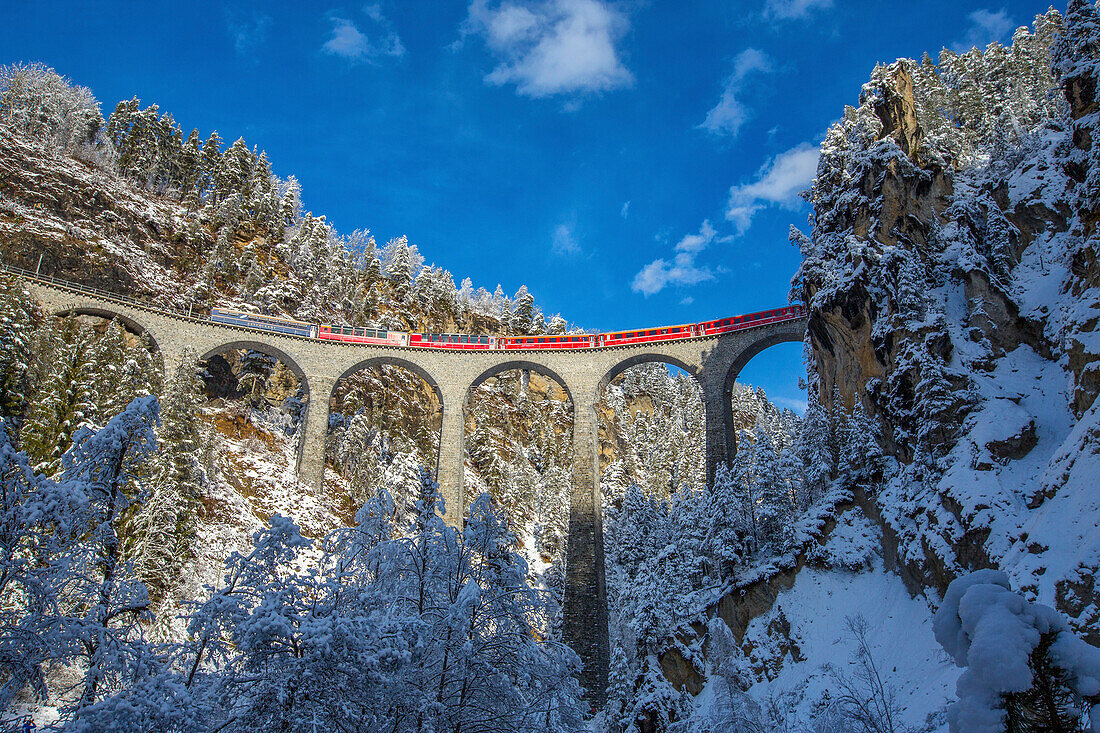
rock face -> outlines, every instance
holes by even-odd
[[[118,178],[73,158],[56,156],[0,127],[0,258],[3,262],[101,289],[136,296],[167,305],[186,302],[186,289],[172,270],[197,258],[199,250],[212,244],[212,238],[178,203],[148,195]]]
[[[1087,416],[1100,389],[1100,300],[1096,229],[1099,192],[1092,184],[1096,119],[1095,44],[1072,41],[1079,22],[1071,15],[1061,41],[1062,17],[1051,10],[1029,31],[1017,31],[1012,47],[942,55],[938,65],[902,60],[876,69],[860,100],[828,134],[811,196],[815,225],[809,236],[792,232],[805,258],[794,285],[811,306],[809,329],[817,386],[824,400],[836,394],[847,407],[860,406],[878,422],[883,450],[897,460],[897,471],[876,499],[883,526],[898,541],[898,556],[913,593],[928,587],[941,591],[962,571],[1012,562],[1017,555],[1032,558],[1018,569],[1021,584],[1078,618],[1094,618],[1098,597],[1077,578],[1077,560],[1086,561],[1097,548],[1021,541],[1023,525],[1061,521],[1035,497],[1033,483],[1076,422]],[[1042,579],[1046,562],[1065,567],[1067,576]],[[1053,68],[1070,71],[1063,85],[1047,73],[1054,47]],[[1049,493],[1080,491],[1064,476]],[[1017,500],[1028,503],[1034,515],[1008,506]]]

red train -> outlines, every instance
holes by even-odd
[[[664,327],[633,331],[628,331],[599,334],[599,346],[612,346],[684,339],[699,335],[698,329],[700,324],[688,324],[684,325]]]
[[[323,340],[330,340],[354,343],[403,346],[408,345],[408,334],[402,332],[368,328],[323,324],[317,327],[317,338]]]
[[[706,336],[719,334],[804,317],[806,313],[805,307],[801,305],[793,305],[789,307],[704,322],[696,325],[701,329],[698,335]]]
[[[597,335],[591,334],[584,335],[544,336],[502,337],[498,339],[498,348],[506,350],[525,349],[578,349],[591,348],[596,345]]]
[[[496,337],[462,334],[451,334],[431,333],[427,334],[411,333],[408,336],[408,345],[416,347],[469,350],[487,350],[495,348]]]
[[[787,307],[698,323],[610,333],[497,337],[463,334],[429,333],[425,334],[326,324],[309,324],[284,318],[217,309],[212,312],[211,320],[227,324],[317,339],[354,343],[462,350],[534,350],[585,349],[677,340],[702,336],[711,336],[805,317],[807,311],[802,304]]]

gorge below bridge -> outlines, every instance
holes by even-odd
[[[608,615],[605,584],[601,494],[599,482],[597,404],[607,384],[631,366],[654,361],[673,365],[693,375],[700,382],[705,413],[707,480],[711,482],[719,462],[731,463],[737,446],[730,395],[738,373],[756,354],[777,343],[803,341],[806,324],[804,317],[720,334],[670,341],[570,350],[452,350],[325,341],[221,324],[177,313],[128,298],[4,267],[17,276],[52,315],[91,315],[116,319],[136,333],[145,334],[162,358],[166,374],[172,374],[188,353],[200,362],[231,350],[252,349],[279,359],[295,373],[309,396],[300,428],[298,471],[301,481],[317,491],[323,490],[324,452],[331,396],[338,381],[365,368],[386,364],[400,366],[420,376],[435,391],[443,413],[436,474],[449,524],[460,527],[465,515],[463,488],[464,442],[467,398],[473,388],[506,370],[531,370],[556,380],[573,404],[573,479],[566,559],[563,638],[584,662],[580,681],[597,704],[605,699],[609,667]]]

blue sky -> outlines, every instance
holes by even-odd
[[[265,148],[277,174],[300,178],[306,209],[327,216],[340,232],[369,228],[379,242],[405,233],[429,260],[492,290],[499,281],[509,294],[525,283],[543,308],[590,329],[606,330],[695,321],[784,305],[798,260],[786,237],[791,224],[806,229],[807,207],[796,197],[813,176],[817,142],[847,104],[856,104],[860,87],[876,63],[1006,39],[1047,5],[1037,2],[849,2],[845,0],[758,0],[710,2],[579,0],[312,2],[205,3],[73,2],[44,1],[0,5],[0,63],[40,60],[96,92],[107,115],[118,100],[135,95],[172,113],[183,126]],[[800,402],[801,346],[784,344],[755,358],[744,375],[787,406]]]

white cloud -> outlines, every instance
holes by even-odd
[[[685,306],[693,304],[694,300],[693,296],[687,296],[680,300],[680,304]]]
[[[229,30],[234,42],[234,48],[238,55],[246,56],[266,39],[268,29],[272,21],[271,17],[263,14],[255,13],[250,17],[246,17],[234,11],[227,11],[226,19]]]
[[[675,247],[676,252],[685,252],[694,255],[700,252],[708,246],[715,238],[716,232],[708,220],[704,220],[698,234],[693,234],[685,235]]]
[[[631,287],[634,292],[639,292],[647,297],[656,293],[670,285],[693,285],[713,278],[714,274],[709,268],[697,266],[695,262],[696,255],[712,243],[716,237],[716,232],[708,221],[704,221],[698,234],[691,234],[684,236],[674,248],[675,254],[671,262],[663,258],[655,260],[647,265],[635,275]]]
[[[724,89],[718,102],[707,114],[706,118],[700,127],[716,134],[736,135],[748,116],[748,111],[738,98],[746,77],[752,72],[769,72],[772,68],[770,60],[763,52],[751,47],[741,52],[734,61],[734,69],[726,81]]]
[[[980,9],[969,13],[967,17],[970,23],[964,38],[952,44],[952,50],[963,53],[975,47],[983,49],[991,42],[1003,40],[1007,34],[1015,28],[1015,24],[1004,8],[995,12],[988,9]]]
[[[563,94],[594,93],[628,86],[633,83],[633,76],[621,61],[616,44],[629,28],[628,18],[612,6],[600,0],[560,0],[504,2],[494,7],[486,0],[473,0],[462,29],[463,36],[475,33],[480,35],[500,63],[484,78],[491,85],[515,84],[518,93],[534,98]]]
[[[799,415],[803,415],[808,408],[808,404],[806,400],[780,397],[772,397],[771,400],[780,406],[790,409]]]
[[[620,213],[621,218],[626,219],[628,218],[630,203],[630,201],[626,201],[622,206]]]
[[[798,194],[809,186],[815,176],[819,154],[819,147],[807,143],[803,143],[778,155],[766,163],[758,172],[755,180],[750,183],[732,186],[725,218],[735,224],[739,234],[743,234],[749,227],[755,213],[766,206],[776,205],[795,210],[801,203]]]
[[[580,246],[576,239],[572,226],[563,223],[558,225],[555,229],[552,236],[552,251],[555,255],[564,256],[574,255],[580,252]]]
[[[814,10],[832,7],[834,0],[767,0],[764,11],[764,17],[769,19],[782,20],[800,19],[806,17]]]
[[[323,52],[354,62],[363,61],[373,62],[380,57],[400,57],[404,55],[405,49],[400,39],[378,5],[369,5],[364,8],[364,14],[379,30],[378,38],[374,41],[351,20],[336,16],[329,17],[333,25],[332,36],[322,47]]]

